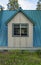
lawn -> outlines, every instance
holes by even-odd
[[[41,65],[41,53],[39,52],[30,52],[26,50],[27,51],[14,50],[12,51],[10,51],[6,52],[8,51],[4,52],[0,52],[0,65]]]

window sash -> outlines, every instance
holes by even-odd
[[[28,24],[13,24],[12,26],[13,26],[13,31],[12,32],[13,32],[13,38],[14,36],[28,36]],[[19,32],[20,34],[18,34],[16,33],[16,35],[14,34],[15,31],[14,31],[14,28],[19,29]],[[26,31],[26,32],[24,32],[24,34],[22,34],[22,29],[24,29],[24,31]],[[25,30],[26,28],[27,30]],[[18,25],[18,26],[15,25]],[[18,27],[18,26],[20,26]],[[15,26],[15,27],[14,26]]]

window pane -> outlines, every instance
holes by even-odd
[[[21,28],[27,28],[27,24],[21,24]]]
[[[20,29],[18,28],[14,28],[14,35],[20,35]]]
[[[27,36],[28,34],[28,24],[21,24],[21,36]]]
[[[21,36],[27,36],[27,28],[21,28]]]
[[[14,28],[20,28],[20,24],[14,24]]]
[[[14,24],[14,35],[20,35],[20,25],[18,24]]]

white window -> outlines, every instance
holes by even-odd
[[[28,36],[28,24],[12,24],[12,32],[13,36],[12,34],[13,38],[15,36]]]

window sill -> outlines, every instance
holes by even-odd
[[[28,36],[11,36],[14,37],[30,37]]]

